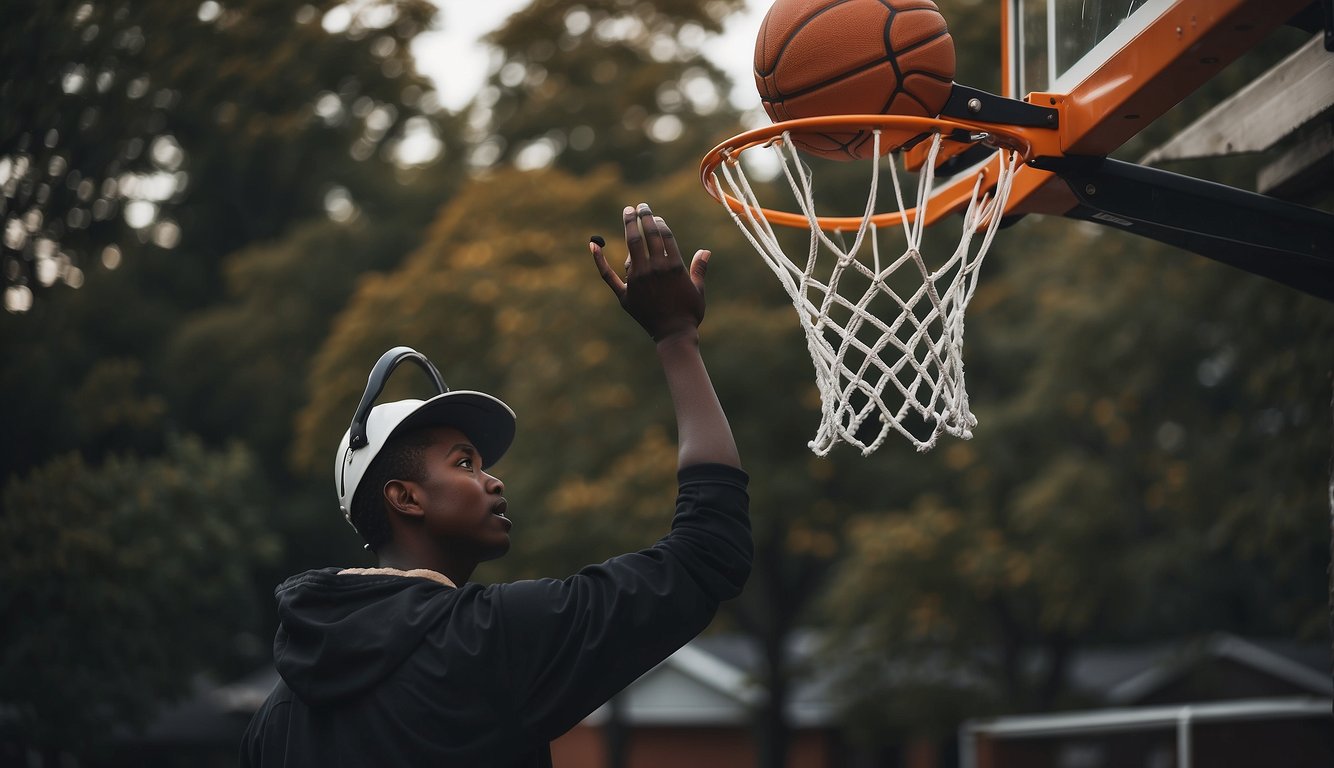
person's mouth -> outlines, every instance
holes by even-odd
[[[505,523],[507,530],[512,526],[512,522],[506,515],[508,506],[506,500],[502,499],[494,505],[491,510],[492,514],[502,519]]]

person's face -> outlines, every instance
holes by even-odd
[[[456,559],[479,562],[500,557],[509,550],[511,522],[505,515],[507,504],[503,496],[504,485],[500,480],[482,470],[483,458],[463,432],[451,427],[437,427],[430,430],[434,439],[424,452],[422,480],[416,484],[419,488],[424,530],[442,551]]]

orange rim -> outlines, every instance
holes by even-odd
[[[980,143],[1017,152],[1027,161],[1036,156],[1038,149],[1028,135],[1010,127],[940,118],[876,114],[827,116],[793,119],[743,132],[717,145],[704,156],[700,169],[701,181],[707,193],[741,215],[752,208],[720,188],[716,182],[715,170],[723,163],[736,164],[745,151],[781,140],[782,133],[818,130],[880,130],[883,152],[892,152],[925,133],[940,133],[949,141],[959,145]],[[972,196],[973,184],[957,184],[955,177],[945,194],[936,196],[931,200],[925,223],[929,225],[967,205]],[[753,210],[773,224],[796,228],[809,228],[810,222],[806,215],[762,207]],[[826,231],[845,231],[858,229],[864,223],[861,216],[816,218],[819,227]],[[917,207],[902,212],[897,211],[874,214],[870,221],[880,228],[917,220]],[[983,175],[983,186],[993,185],[999,171],[998,159],[994,156],[975,173]],[[970,171],[958,176],[973,176]]]

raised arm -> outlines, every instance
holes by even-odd
[[[682,468],[712,462],[740,468],[740,459],[728,421],[719,402],[700,353],[698,327],[705,314],[705,277],[710,251],[697,250],[687,273],[677,242],[666,222],[652,213],[647,203],[625,208],[623,214],[627,251],[624,280],[611,268],[596,241],[589,244],[598,271],[626,310],[649,334],[654,341],[673,402],[678,428],[678,466]]]

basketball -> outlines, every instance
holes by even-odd
[[[775,122],[804,117],[858,114],[896,114],[936,118],[949,97],[955,70],[955,49],[944,19],[933,0],[776,0],[760,27],[754,54],[754,77],[766,112]],[[840,160],[862,159],[873,153],[870,130],[839,133],[804,133],[792,136],[795,144],[805,152]]]

